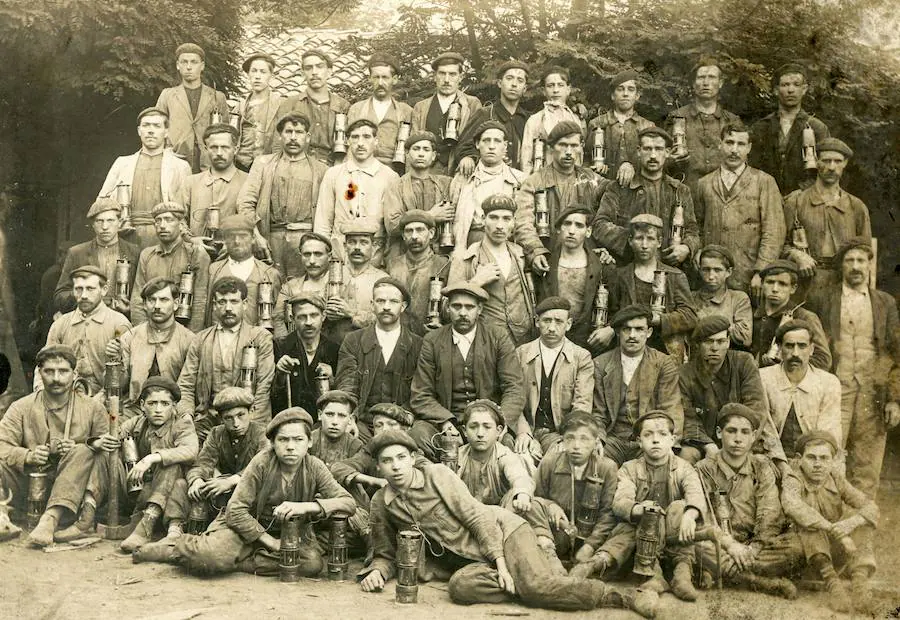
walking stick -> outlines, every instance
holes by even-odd
[[[723,590],[723,585],[721,561],[721,543],[720,539],[717,535],[714,540],[717,574],[717,587],[720,592]],[[719,524],[708,494],[706,486],[704,483],[704,476],[700,471],[698,477],[700,481],[702,490],[711,519],[714,527],[719,529]]]
[[[286,385],[287,403],[289,408],[293,407],[292,397],[291,376],[292,373],[288,371],[284,371]]]

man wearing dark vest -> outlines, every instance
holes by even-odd
[[[466,282],[451,282],[441,293],[448,298],[448,310],[451,323],[426,335],[412,382],[410,407],[417,417],[410,432],[425,455],[433,461],[438,457],[430,439],[438,432],[453,433],[455,421],[469,403],[477,399],[486,398],[500,404],[507,428],[515,435],[518,452],[525,452],[530,444],[530,428],[523,414],[525,401],[523,373],[507,330],[481,322],[479,318],[488,295],[484,289]]]
[[[372,304],[376,321],[373,325],[348,333],[340,348],[338,361],[337,388],[358,397],[357,422],[360,438],[366,441],[372,437],[371,420],[366,415],[370,408],[378,403],[393,403],[408,409],[410,397],[410,386],[422,344],[422,338],[412,332],[401,323],[401,315],[408,305],[409,295],[404,285],[395,279],[387,277],[380,279],[374,283]]]

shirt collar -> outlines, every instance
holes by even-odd
[[[867,298],[869,296],[868,287],[864,287],[864,288],[860,290],[854,289],[848,286],[844,283],[842,283],[842,296],[846,297],[850,297],[856,295],[862,296]]]
[[[720,451],[713,456],[719,468],[725,476],[726,480],[730,480],[739,474],[743,476],[752,476],[752,471],[751,458],[748,454],[748,457],[739,469],[736,472],[725,460]]]
[[[737,170],[733,171],[727,168],[723,163],[720,167],[721,174],[726,175],[730,175],[736,178],[739,178],[746,168],[748,164],[743,163]]]
[[[208,169],[205,173],[204,183],[207,187],[211,185],[218,179],[224,180],[226,183],[230,183],[237,171],[237,167],[233,165],[230,168],[220,175],[213,175]]]
[[[460,341],[465,341],[470,344],[474,342],[475,334],[477,330],[477,325],[474,329],[467,334],[459,334],[456,330],[451,328],[451,335],[453,344],[458,345]]]
[[[246,259],[238,261],[228,256],[227,263],[230,266],[245,266],[249,263],[253,262],[254,258],[255,257],[251,256]]]
[[[728,292],[727,287],[724,287],[715,293],[711,294],[702,289],[699,290],[697,294],[703,301],[715,304],[716,305],[721,305],[726,299]]]
[[[643,358],[646,350],[645,348],[638,356],[626,356],[620,349],[620,356],[623,367],[626,365],[626,362],[635,366],[639,365]]]
[[[381,163],[373,157],[367,162],[366,167],[361,167],[356,161],[349,157],[346,163],[348,173],[361,172],[369,176],[374,177],[380,172]]]
[[[409,487],[411,489],[422,489],[425,485],[425,480],[423,472],[417,468],[413,467],[412,472],[413,479]],[[394,487],[389,484],[384,490],[384,501],[385,505],[389,505],[394,499],[400,495]]]
[[[226,332],[234,334],[237,334],[240,330],[242,323],[239,323],[233,327],[225,327],[220,323],[216,323],[216,332]]]
[[[148,344],[163,344],[169,342],[174,334],[176,322],[174,320],[171,326],[165,329],[159,330],[152,327],[151,321],[147,321],[147,340]]]
[[[693,117],[696,118],[700,116],[701,112],[699,108],[694,101],[688,106],[688,114]],[[720,104],[717,103],[715,110],[710,115],[718,119],[721,118],[721,112],[722,108]]]
[[[101,300],[100,304],[94,309],[94,311],[87,315],[83,314],[80,309],[76,308],[73,323],[76,324],[80,323],[89,319],[94,322],[99,324],[103,324],[105,320],[107,307],[105,303]]]
[[[162,244],[158,244],[153,248],[153,252],[158,255],[170,255],[173,253],[183,245],[183,238],[179,235],[176,239],[172,246],[168,251],[163,248]]]

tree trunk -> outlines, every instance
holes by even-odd
[[[474,68],[479,71],[483,68],[483,61],[480,54],[475,27],[475,13],[471,0],[462,0],[461,2],[467,34],[471,63]]]

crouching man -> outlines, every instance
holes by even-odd
[[[397,532],[416,529],[428,540],[426,561],[449,576],[450,599],[458,604],[505,603],[516,597],[527,605],[558,610],[586,610],[601,607],[629,608],[646,617],[654,616],[658,597],[656,593],[610,586],[597,579],[585,582],[554,574],[549,560],[539,547],[534,532],[522,518],[498,506],[485,506],[472,497],[462,480],[441,464],[415,467],[413,453],[418,447],[410,435],[401,431],[385,431],[373,437],[369,445],[380,473],[389,483],[376,493],[371,504],[370,521],[374,551],[373,561],[360,573],[362,591],[370,592],[382,590],[386,581],[396,574]],[[429,552],[438,549],[439,557]]]

